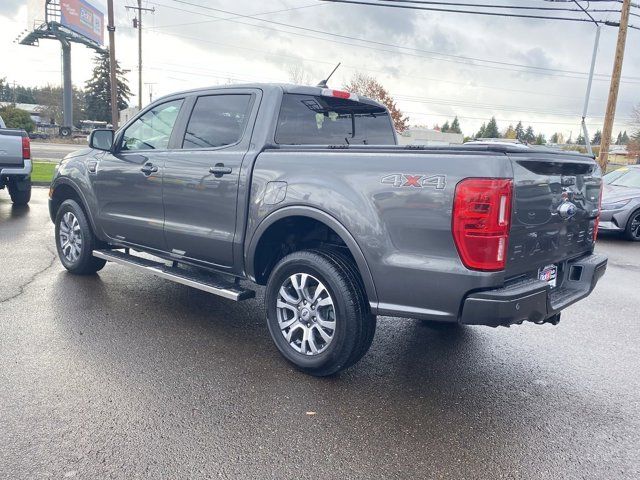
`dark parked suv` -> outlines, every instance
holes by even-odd
[[[89,148],[65,157],[51,184],[50,208],[60,260],[71,273],[95,274],[108,260],[238,301],[255,295],[246,280],[266,287],[267,324],[276,346],[287,360],[312,375],[329,375],[356,363],[367,351],[374,335],[377,315],[415,318],[433,322],[498,326],[524,322],[557,323],[561,310],[589,294],[606,269],[606,257],[592,253],[598,226],[601,176],[592,157],[511,146],[478,144],[448,147],[398,146],[389,112],[377,102],[346,92],[323,88],[265,84],[256,84],[187,91],[167,96],[150,105],[116,132],[98,129],[92,133]]]

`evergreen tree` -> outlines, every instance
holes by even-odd
[[[619,132],[616,139],[615,144],[616,145],[621,145],[622,143],[622,132]]]
[[[575,143],[577,144],[575,145],[586,145],[585,139],[582,133],[580,133],[576,139]]]
[[[600,145],[602,140],[602,133],[599,129],[594,135],[591,141],[591,144],[594,145]]]
[[[544,134],[541,133],[536,136],[535,143],[537,145],[545,145],[546,143],[546,139]]]
[[[525,142],[525,132],[521,121],[519,121],[515,128],[516,136],[517,140],[521,142]]]
[[[626,130],[625,130],[622,135],[621,141],[621,145],[626,145],[629,143],[630,139],[628,135]]]
[[[535,143],[536,139],[536,136],[532,127],[528,126],[524,134],[524,138],[525,142],[531,144]]]
[[[476,133],[475,138],[485,138],[486,126],[486,125],[487,124],[483,123],[480,128],[478,132]]]
[[[451,124],[450,131],[450,132],[455,133],[461,134],[462,133],[459,122],[458,117],[456,116]]]
[[[450,132],[450,125],[448,121],[447,121],[442,125],[441,130],[441,132],[445,133]]]
[[[500,134],[495,117],[492,117],[486,126],[486,128],[484,132],[484,137],[487,138],[500,138]]]
[[[97,55],[94,60],[94,67],[92,77],[86,84],[86,110],[87,118],[91,120],[106,121],[111,122],[110,72],[109,53],[105,52]],[[131,92],[128,86],[122,70],[116,61],[117,100],[118,106],[118,111],[127,108]]]
[[[558,133],[554,133],[551,137],[550,139],[550,143],[556,144],[560,142],[558,140],[559,138]]]

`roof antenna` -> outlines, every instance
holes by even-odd
[[[328,81],[338,68],[341,64],[341,62],[339,62],[336,66],[331,72],[326,79],[320,81],[317,85],[317,87],[324,88],[328,88],[328,84],[327,83]]]

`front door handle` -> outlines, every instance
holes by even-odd
[[[153,173],[158,172],[158,167],[154,165],[151,163],[146,163],[140,170],[147,176],[152,174]]]
[[[210,168],[209,171],[210,173],[214,174],[215,177],[218,178],[222,177],[223,175],[232,173],[232,168],[230,167],[225,167],[223,163],[217,163],[215,166]]]

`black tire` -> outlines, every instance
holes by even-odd
[[[355,364],[369,350],[375,331],[376,317],[370,312],[362,282],[356,268],[348,257],[336,252],[327,250],[304,250],[287,255],[275,266],[268,280],[265,295],[268,327],[273,340],[281,354],[291,363],[299,369],[314,376],[325,376],[332,375]],[[335,317],[335,328],[331,341],[321,353],[306,355],[297,351],[288,342],[280,328],[276,307],[281,287],[294,274],[310,274],[324,284],[333,302]]]
[[[31,196],[31,191],[32,187],[30,178],[19,180],[11,180],[8,185],[8,189],[12,202],[16,205],[22,206],[27,205],[30,200]]]
[[[625,234],[626,239],[633,241],[640,241],[640,208],[631,214],[629,218],[626,226],[624,236]]]
[[[93,256],[93,251],[97,242],[87,218],[84,212],[78,203],[74,200],[69,199],[63,202],[56,213],[55,222],[55,238],[56,246],[59,258],[64,267],[71,273],[82,275],[86,275],[93,274],[102,269],[106,263],[105,259],[100,259]],[[78,246],[73,255],[69,255],[68,253],[72,247],[68,244],[62,245],[61,230],[65,231],[69,231],[69,225],[74,217],[77,221],[77,230],[72,227],[74,244]],[[71,216],[65,216],[68,212]],[[80,242],[76,243],[79,237]]]

